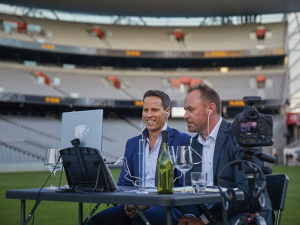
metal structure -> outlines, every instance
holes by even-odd
[[[287,37],[288,45],[287,47],[288,51],[288,55],[289,81],[290,103],[290,110],[293,112],[300,112],[300,13],[292,13],[289,15],[288,22],[288,26]]]
[[[158,0],[147,1],[137,0],[103,0],[99,1],[89,0],[84,1],[78,0],[44,1],[46,0],[29,0],[25,1],[21,0],[1,0],[0,3],[3,3],[11,5],[24,6],[30,8],[38,8],[54,10],[102,15],[109,15],[147,17],[214,17],[219,16],[221,17],[243,15],[254,15],[280,13],[287,13],[300,11],[300,4],[299,0],[242,0],[212,0],[208,1],[188,0],[184,1],[180,0],[166,0],[162,1]]]

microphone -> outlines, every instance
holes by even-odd
[[[262,171],[265,175],[272,174],[273,173],[273,169],[270,167],[264,167],[263,166]]]

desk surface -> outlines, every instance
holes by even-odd
[[[137,194],[134,192],[126,192],[127,189],[128,190],[138,189],[137,188],[131,187],[124,187],[118,187],[125,191],[125,192],[115,192],[93,193],[58,193],[54,190],[43,188],[40,193],[39,200],[54,201],[78,202],[89,203],[99,203],[120,204],[141,205],[164,206],[179,206],[184,205],[203,204],[208,203],[221,202],[221,197],[220,193],[209,193],[207,192],[203,195],[196,194],[190,193],[184,193],[176,192],[173,194],[159,194],[155,193],[143,194]],[[36,200],[40,188],[35,188],[31,189],[8,190],[6,193],[6,198],[11,199]],[[244,195],[242,191],[236,191],[237,200],[244,200]]]

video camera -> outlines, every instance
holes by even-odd
[[[250,96],[248,97],[244,97],[243,101],[246,105],[244,109],[241,113],[236,116],[231,128],[231,133],[234,141],[236,145],[247,147],[269,146],[273,145],[273,117],[270,115],[260,113],[254,106],[254,104],[261,102],[261,98],[256,96]]]

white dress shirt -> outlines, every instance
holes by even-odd
[[[200,132],[197,141],[201,144],[203,145],[202,152],[202,172],[207,173],[207,186],[213,186],[213,162],[215,146],[217,135],[222,121],[222,117],[221,117],[216,125],[209,135],[204,139]],[[201,215],[200,217],[205,224],[208,224],[209,222],[205,215]],[[207,207],[210,208],[210,204],[208,204]]]
[[[213,186],[213,159],[215,147],[216,140],[220,125],[222,121],[222,117],[221,117],[214,128],[208,136],[207,136],[204,141],[203,135],[199,134],[197,141],[201,144],[203,145],[202,152],[202,172],[207,173],[207,186]]]
[[[157,161],[161,145],[162,139],[162,133],[160,132],[153,149],[151,151],[150,148],[150,142],[148,136],[146,139],[147,142],[145,147],[147,151],[146,152],[146,172],[145,170],[146,187],[155,187],[155,177],[156,173]],[[165,123],[165,124],[161,131],[166,130],[167,130],[167,123]]]

